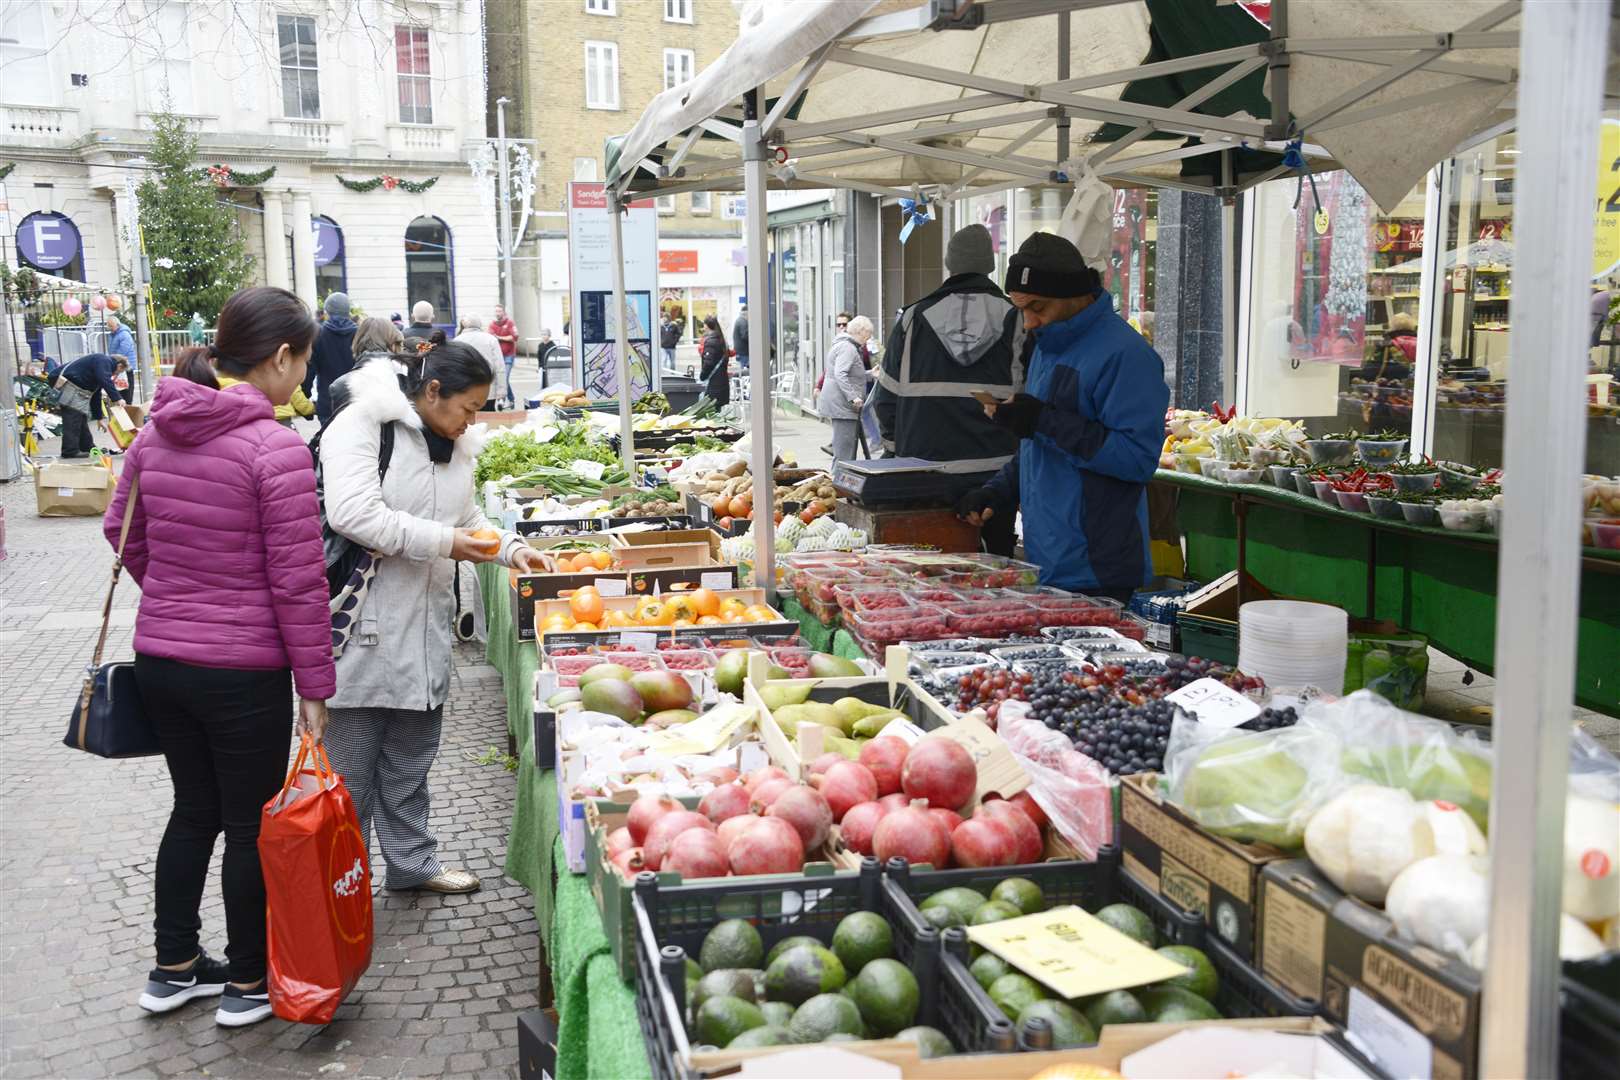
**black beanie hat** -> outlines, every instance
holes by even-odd
[[[1100,275],[1086,265],[1075,246],[1066,239],[1048,232],[1037,232],[1030,235],[1010,259],[1005,284],[1006,292],[1020,292],[1048,297],[1063,298],[1091,295],[1101,288]]]

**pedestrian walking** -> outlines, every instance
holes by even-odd
[[[510,374],[516,358],[518,337],[518,330],[503,304],[496,304],[494,310],[495,316],[486,329],[496,340],[507,371],[508,402],[514,401],[510,389]]]
[[[741,369],[747,371],[749,364],[749,328],[746,303],[740,305],[738,316],[734,322],[732,334],[732,345]],[[705,319],[706,326],[712,316]]]
[[[301,391],[307,396],[313,388],[316,393],[315,412],[323,428],[329,421],[333,411],[330,400],[332,383],[350,371],[355,363],[354,340],[359,327],[351,317],[351,301],[345,293],[335,292],[329,295],[322,306],[328,318],[320,325],[313,349],[311,362]]]
[[[674,367],[676,360],[676,349],[682,335],[681,327],[666,310],[662,316],[660,327],[660,346],[666,366],[670,368]]]
[[[87,457],[95,447],[90,425],[94,419],[104,431],[106,427],[101,401],[103,394],[109,398],[109,404],[128,400],[128,392],[120,390],[115,381],[120,374],[127,372],[129,364],[126,356],[91,352],[59,368],[54,385],[60,393],[59,410],[63,424],[60,457],[64,459]]]
[[[511,377],[516,354],[503,355],[501,344],[496,335],[483,329],[484,323],[480,316],[469,314],[460,318],[458,332],[454,340],[462,342],[474,348],[490,366],[492,371],[499,372],[504,365],[504,390],[500,391],[499,400],[510,407],[515,405],[515,396],[511,384]],[[493,407],[494,401],[488,403]]]
[[[727,344],[716,317],[710,314],[704,320],[705,333],[701,343],[700,357],[701,363],[700,378],[705,384],[705,393],[721,407],[730,403],[729,376],[729,358]]]
[[[133,443],[104,524],[104,535],[116,548],[130,490],[139,487],[122,561],[142,590],[134,637],[136,681],[168,766],[175,799],[154,867],[156,962],[138,1002],[150,1012],[168,1012],[197,997],[220,996],[215,1022],[228,1028],[258,1022],[272,1014],[266,987],[266,902],[257,844],[262,806],[283,786],[297,687],[297,728],[320,739],[335,681],[313,462],[300,437],[274,422],[273,407],[287,404],[303,379],[317,328],[304,303],[287,290],[261,286],[235,292],[221,309],[214,346],[186,348],[178,357],[174,377],[158,380],[149,421]],[[217,837],[226,836],[221,876],[228,941],[223,964],[200,946],[198,911]],[[221,391],[214,371],[241,381]]]
[[[832,465],[855,458],[860,436],[860,415],[867,393],[867,373],[862,357],[862,348],[872,337],[875,328],[868,318],[857,315],[851,319],[843,332],[839,333],[830,347],[825,365],[826,377],[817,400],[817,413],[832,426]]]
[[[435,329],[434,324],[435,310],[432,304],[425,300],[414,303],[411,312],[411,323],[403,330],[407,349],[420,349],[420,343],[429,342]]]
[[[428,776],[437,753],[450,680],[456,561],[499,562],[527,572],[540,568],[539,554],[509,532],[490,542],[473,534],[493,527],[478,508],[472,473],[481,438],[465,434],[494,383],[494,369],[476,349],[458,339],[439,346],[424,355],[419,375],[403,386],[389,362],[367,361],[346,379],[348,402],[323,434],[320,454],[329,526],[379,557],[353,636],[337,661],[337,683],[325,742],[334,768],[344,777],[357,811],[363,841],[368,845],[373,820],[387,865],[386,887],[452,893],[474,892],[481,884],[472,872],[443,866],[437,856],[438,841],[428,827],[430,800]],[[394,436],[386,474],[378,476],[383,426],[392,424]]]
[[[136,344],[130,331],[116,317],[108,316],[104,324],[108,337],[107,354],[120,355],[133,362],[137,355]]]

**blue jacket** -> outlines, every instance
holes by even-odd
[[[80,357],[64,366],[60,372],[65,379],[91,394],[91,418],[97,420],[103,419],[102,394],[109,395],[108,407],[119,402],[132,400],[129,392],[119,390],[113,380],[116,362],[112,355],[103,353],[91,353]]]
[[[1036,344],[1023,391],[1046,402],[1037,429],[989,485],[1009,504],[1022,506],[1027,557],[1041,567],[1041,584],[1072,590],[1136,587],[1148,579],[1151,570],[1145,486],[1157,467],[1169,397],[1161,357],[1116,312],[1106,291],[1073,318],[1036,330]]]
[[[352,348],[358,326],[351,318],[343,316],[329,316],[318,332],[302,388],[307,397],[313,387],[318,387],[318,396],[315,403],[317,415],[323,427],[330,420],[332,413],[332,384],[352,369],[356,363]]]
[[[108,353],[126,356],[132,369],[137,361],[135,341],[129,329],[121,325],[118,331],[110,335],[108,345]]]

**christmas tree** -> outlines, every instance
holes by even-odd
[[[139,214],[145,250],[149,258],[152,301],[159,328],[184,328],[194,311],[212,325],[228,296],[250,282],[252,259],[245,250],[233,209],[220,198],[220,189],[197,165],[197,140],[179,116],[166,112],[154,116],[152,142],[146,156],[154,167],[138,190]]]

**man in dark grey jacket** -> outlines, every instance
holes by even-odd
[[[949,463],[949,471],[959,474],[962,493],[986,483],[1017,452],[1017,437],[988,418],[973,394],[977,390],[1003,400],[1013,392],[1013,341],[1017,326],[1016,311],[989,276],[996,268],[991,236],[985,226],[974,224],[957,231],[949,242],[944,260],[950,275],[939,289],[904,310],[891,333],[872,397],[884,443],[893,455]],[[1010,555],[1015,543],[1012,514],[994,516],[984,527],[983,538],[989,551]]]

